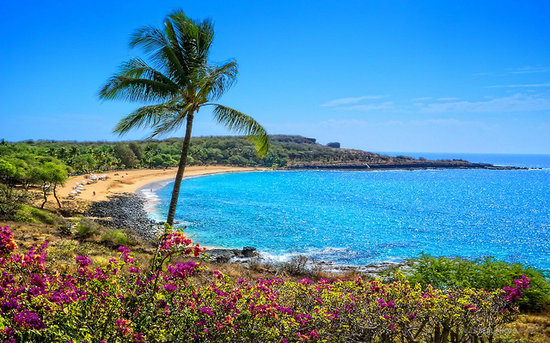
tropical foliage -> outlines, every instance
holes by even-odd
[[[29,195],[26,192],[30,185],[35,185],[40,188],[43,198],[41,206],[43,208],[48,199],[48,195],[53,192],[55,198],[59,207],[62,207],[56,193],[57,186],[64,184],[68,176],[67,168],[64,163],[51,156],[40,156],[28,151],[24,152],[20,151],[20,146],[15,145],[16,148],[12,150],[7,149],[8,145],[4,144],[0,150],[0,217],[10,217],[19,209],[20,205],[27,200]]]
[[[529,289],[525,291],[522,298],[518,303],[522,310],[539,311],[545,308],[550,302],[550,282],[547,273],[521,264],[512,264],[490,258],[471,260],[460,258],[436,257],[428,255],[423,255],[414,261],[411,269],[403,271],[411,283],[418,283],[424,286],[430,285],[442,289],[461,287],[467,287],[490,290],[500,289],[508,285],[509,280],[518,278],[522,275],[528,276],[531,280]]]
[[[143,127],[153,129],[151,137],[176,131],[185,125],[185,134],[167,218],[167,223],[173,223],[182,178],[187,160],[194,117],[202,108],[211,108],[215,120],[229,129],[247,136],[255,145],[259,155],[264,156],[268,150],[268,138],[265,129],[251,117],[237,110],[216,102],[236,81],[238,70],[237,63],[233,61],[218,65],[209,62],[210,48],[213,42],[214,30],[210,20],[198,21],[189,18],[180,10],[175,10],[164,20],[162,29],[149,26],[137,30],[132,36],[130,47],[142,47],[147,55],[148,62],[140,58],[134,58],[124,63],[118,72],[101,89],[99,94],[102,99],[152,103],[154,104],[141,107],[121,120],[115,128],[115,133],[124,134],[133,129]]]
[[[0,146],[0,158],[14,158],[28,160],[53,158],[64,163],[74,173],[82,173],[127,168],[153,168],[177,166],[182,146],[181,139],[172,138],[163,140],[150,140],[115,143],[101,142],[80,142],[28,141],[17,143],[6,143]],[[410,157],[392,157],[357,150],[335,149],[316,143],[314,139],[295,136],[276,135],[270,137],[270,150],[263,158],[257,155],[255,148],[245,137],[233,136],[201,137],[192,138],[188,155],[188,165],[201,165],[216,164],[246,166],[279,167],[291,166],[306,163],[323,163],[332,162],[351,163],[355,162],[366,163],[384,163],[410,161]]]
[[[103,266],[93,267],[88,256],[76,255],[74,271],[62,273],[52,267],[47,256],[47,243],[32,247],[27,253],[17,253],[10,228],[5,227],[0,230],[0,337],[7,342],[49,341],[128,342],[198,342],[208,341],[265,342],[492,342],[504,324],[513,320],[517,312],[516,302],[529,287],[529,279],[523,276],[502,289],[491,291],[462,288],[443,290],[411,284],[404,280],[388,283],[378,281],[325,279],[315,282],[305,279],[298,282],[276,279],[250,281],[228,277],[217,270],[210,272],[199,262],[180,258],[186,255],[199,255],[203,249],[184,236],[182,232],[168,229],[159,240],[159,246],[148,268],[136,264],[127,247],[119,246],[120,258],[110,260]]]

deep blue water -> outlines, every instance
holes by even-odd
[[[229,174],[192,178],[183,180],[176,219],[188,225],[187,234],[203,245],[237,248],[252,245],[268,255],[283,258],[298,254],[304,254],[317,259],[356,265],[387,261],[397,261],[416,256],[422,252],[434,255],[472,257],[492,256],[511,262],[520,262],[550,270],[550,169],[509,171],[469,170],[405,171],[356,172],[352,171],[284,171]],[[159,214],[166,215],[172,184],[168,184],[158,192],[161,199],[158,208]]]

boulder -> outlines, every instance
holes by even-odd
[[[253,247],[250,247],[246,246],[248,247],[243,247],[241,254],[245,257],[249,258],[250,257],[254,257],[258,255],[257,251],[256,251],[257,249]]]
[[[210,261],[220,263],[226,263],[230,261],[231,259],[235,257],[235,252],[231,249],[209,249],[205,252],[209,254],[210,260]]]

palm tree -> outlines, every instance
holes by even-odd
[[[149,26],[137,30],[131,38],[130,47],[143,47],[152,65],[140,58],[133,58],[122,64],[118,73],[108,80],[99,93],[101,99],[121,99],[126,101],[149,102],[154,104],[142,107],[120,120],[113,132],[123,135],[133,128],[151,127],[153,131],[150,138],[177,130],[185,124],[185,135],[167,218],[169,224],[173,224],[180,187],[186,164],[194,117],[202,107],[212,106],[214,119],[236,133],[246,135],[254,144],[259,155],[265,156],[269,147],[267,134],[264,128],[250,116],[229,107],[215,103],[236,81],[238,69],[236,61],[230,61],[221,65],[209,64],[208,57],[214,34],[213,26],[210,20],[196,21],[189,18],[179,9],[167,16],[162,29]]]

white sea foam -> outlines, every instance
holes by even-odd
[[[156,220],[162,220],[159,212],[158,205],[160,203],[161,199],[157,193],[157,191],[161,189],[174,180],[170,179],[168,180],[160,181],[145,185],[137,190],[136,193],[139,196],[144,200],[144,209],[148,214],[151,219]]]

